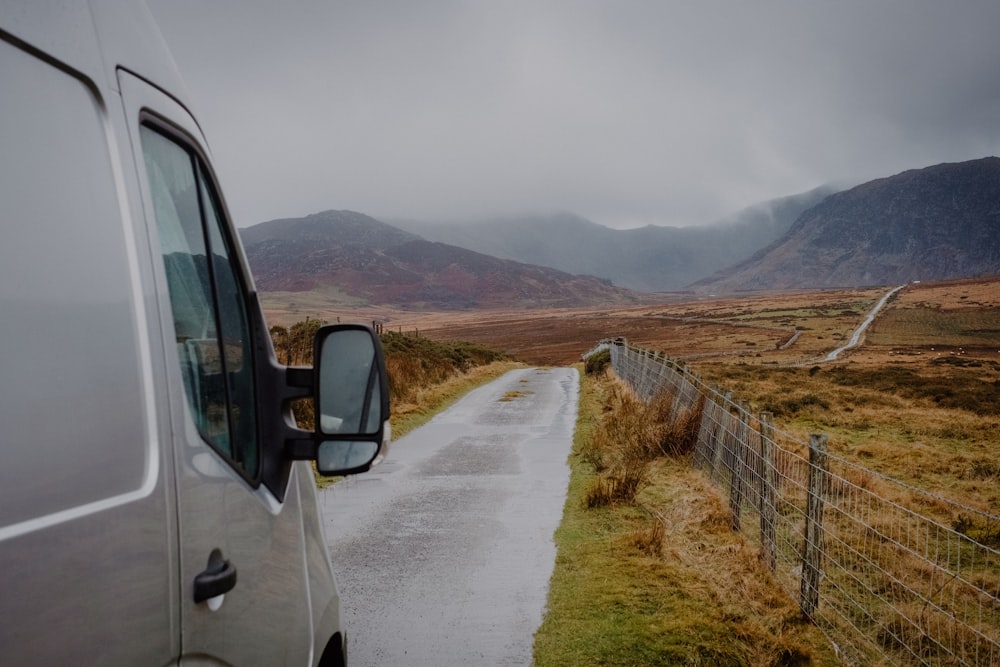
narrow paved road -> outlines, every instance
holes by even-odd
[[[321,493],[321,504],[348,635],[350,664],[388,666],[527,665],[531,663],[533,634],[541,620],[555,555],[552,536],[561,518],[569,475],[567,464],[576,419],[579,377],[574,369],[520,369],[472,392],[428,424],[394,443],[387,461],[373,471],[339,483]]]
[[[833,361],[837,359],[841,353],[856,346],[860,341],[861,337],[880,311],[892,296],[907,286],[905,284],[894,288],[885,294],[869,313],[866,318],[854,332],[848,343],[830,352],[823,361]]]

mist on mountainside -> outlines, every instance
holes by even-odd
[[[617,286],[647,292],[678,290],[719,270],[743,261],[781,237],[802,213],[837,190],[832,186],[824,186],[807,192],[757,204],[713,224],[685,227],[650,226],[621,230],[612,229],[570,213],[469,222],[392,221],[392,225],[426,238],[501,258],[550,267],[573,274],[585,274],[607,279]]]
[[[653,293],[673,291],[720,294],[752,290],[776,290],[871,286],[1000,274],[1000,157],[916,169],[830,194],[826,188],[761,204],[710,226],[678,228],[649,226],[617,231],[570,214],[459,224],[406,223],[409,232],[353,211],[327,211],[300,218],[276,220],[240,230],[256,282],[262,292],[334,292],[356,303],[389,305],[417,309],[531,308],[618,305],[648,302]],[[426,239],[447,238],[449,243]]]

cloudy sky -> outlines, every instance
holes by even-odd
[[[353,209],[384,219],[466,220],[570,211],[610,227],[705,224],[759,201],[801,192],[829,182],[858,182],[932,164],[1000,155],[1000,3],[995,0],[761,0],[756,2],[709,0],[284,0],[149,0],[196,102],[234,218],[239,226],[330,209]]]

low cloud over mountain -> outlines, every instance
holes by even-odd
[[[1000,158],[992,157],[963,163],[938,165],[872,181],[841,192],[821,189],[750,208],[725,221],[704,227],[613,230],[568,214],[548,217],[463,225],[407,223],[408,232],[353,211],[327,211],[302,218],[274,220],[241,231],[258,287],[267,292],[336,292],[356,302],[411,308],[444,309],[568,307],[638,303],[649,298],[626,288],[649,292],[685,289],[704,293],[867,286],[1000,274]],[[424,234],[450,243],[424,239]]]
[[[740,264],[693,285],[696,289],[717,292],[762,289],[769,290],[899,284],[915,280],[927,281],[1000,274],[1000,158],[990,157],[967,162],[942,164],[872,181],[833,195],[801,215],[783,238]]]
[[[411,221],[394,221],[395,225],[424,237],[502,258],[556,268],[570,273],[593,275],[611,280],[615,285],[642,291],[668,291],[681,289],[693,282],[746,259],[782,236],[801,213],[837,190],[830,185],[808,192],[762,203],[710,225],[683,227],[648,226],[636,229],[614,230],[569,213],[547,216],[527,217],[468,223],[442,223]]]

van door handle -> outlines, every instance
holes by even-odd
[[[221,595],[233,589],[237,582],[237,569],[231,562],[225,559],[219,549],[213,549],[209,557],[207,568],[194,578],[194,602],[199,603]]]

